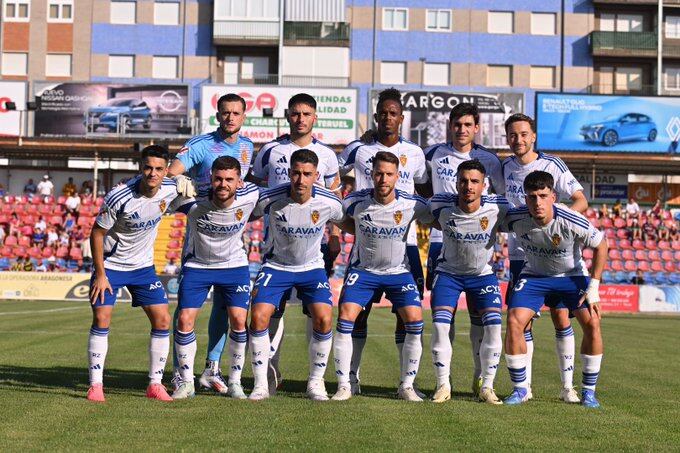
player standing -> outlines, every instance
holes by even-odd
[[[456,180],[458,167],[461,163],[476,159],[486,168],[484,194],[491,192],[502,195],[506,192],[501,163],[497,155],[474,142],[475,135],[479,132],[479,112],[476,105],[468,103],[460,103],[451,110],[449,121],[449,130],[452,139],[450,143],[442,143],[431,146],[425,150],[427,165],[434,194],[446,193],[457,194]],[[482,384],[481,379],[482,369],[479,350],[481,346],[484,330],[482,319],[480,314],[474,311],[473,307],[469,307],[470,325],[470,337],[474,367],[472,385],[472,392],[478,397]],[[442,231],[431,228],[427,267],[426,287],[430,289],[435,270],[436,261],[440,254],[442,246]],[[455,325],[451,324],[449,331],[450,342],[453,346],[455,335]]]
[[[436,402],[444,402],[451,397],[450,374],[452,349],[448,330],[453,327],[459,297],[462,292],[466,293],[469,310],[479,314],[483,328],[479,354],[482,382],[478,394],[480,401],[495,404],[502,404],[492,388],[502,349],[501,328],[501,296],[498,280],[490,265],[499,228],[503,223],[509,204],[503,196],[484,196],[486,173],[484,165],[477,160],[468,160],[458,165],[456,181],[457,194],[441,193],[435,194],[430,201],[430,207],[443,232],[444,244],[436,263],[431,300],[433,322],[432,347],[432,358],[437,382],[436,391],[432,399]]]
[[[574,315],[583,328],[583,339],[581,349],[583,372],[581,404],[593,408],[600,407],[595,395],[595,388],[599,375],[603,353],[603,345],[600,327],[599,281],[607,259],[608,249],[602,233],[591,225],[585,217],[556,202],[557,198],[554,188],[554,178],[548,172],[534,171],[526,176],[523,186],[527,207],[512,209],[508,215],[508,224],[525,253],[526,262],[514,286],[508,305],[509,309],[506,336],[506,361],[514,388],[512,394],[505,400],[505,404],[520,404],[528,400],[527,351],[524,328],[545,303],[551,305],[560,300]],[[582,246],[593,247],[595,251],[590,278],[581,255]]]
[[[398,157],[400,165],[399,170],[399,178],[396,184],[396,188],[406,193],[413,194],[417,192],[423,195],[429,195],[425,157],[421,148],[415,144],[404,139],[399,133],[404,118],[400,92],[393,87],[380,92],[374,118],[377,125],[377,136],[375,142],[367,143],[360,141],[351,142],[341,153],[340,164],[344,173],[354,169],[356,183],[354,190],[358,191],[374,187],[371,175],[373,160],[377,152],[382,151],[388,152]],[[369,304],[356,320],[353,335],[353,353],[350,376],[353,394],[360,393],[360,365],[362,353],[366,343],[367,327],[367,319],[371,304]],[[416,227],[409,230],[406,250],[410,270],[422,294],[424,281],[417,241]],[[406,333],[403,322],[397,313],[397,325],[395,331],[395,342],[401,359]]]
[[[141,155],[141,174],[111,190],[106,196],[90,237],[94,265],[94,269],[90,284],[90,296],[93,312],[93,319],[89,337],[88,349],[90,386],[87,395],[87,400],[104,403],[103,374],[108,347],[108,336],[112,313],[118,290],[126,286],[132,295],[132,307],[141,306],[151,323],[149,350],[149,385],[146,392],[148,398],[164,401],[173,401],[162,384],[162,378],[169,350],[169,334],[170,320],[167,295],[153,267],[153,247],[161,218],[170,204],[179,202],[176,183],[172,179],[166,178],[169,155],[166,148],[152,144],[143,149]]]
[[[215,131],[194,137],[185,144],[169,168],[169,176],[176,176],[180,190],[184,195],[193,196],[192,192],[187,192],[187,187],[191,187],[182,175],[187,172],[196,186],[199,201],[207,198],[211,183],[210,174],[213,161],[222,156],[230,156],[238,160],[241,166],[241,175],[244,180],[248,174],[253,154],[253,143],[247,138],[238,134],[245,119],[246,104],[244,99],[237,94],[229,93],[218,98],[216,116],[219,126]],[[225,346],[228,327],[226,305],[219,299],[213,298],[212,309],[208,326],[208,348],[205,368],[199,380],[202,387],[211,388],[220,393],[227,393],[227,386],[220,372],[219,363]],[[179,372],[176,354],[173,354],[175,373],[174,381],[179,382]],[[174,317],[175,326],[177,321],[178,312],[176,309]]]
[[[328,399],[324,382],[324,375],[332,344],[332,297],[320,247],[327,221],[338,222],[342,220],[342,205],[339,198],[331,192],[316,185],[319,159],[315,153],[302,148],[291,155],[289,175],[291,182],[262,193],[253,214],[254,218],[269,214],[269,223],[263,252],[265,261],[256,279],[253,292],[249,345],[251,352],[254,380],[254,388],[249,398],[253,400],[261,400],[269,397],[268,373],[271,344],[268,331],[270,319],[288,291],[294,287],[312,318],[313,334],[308,346],[310,371],[306,394],[313,400],[322,401]]]
[[[175,400],[194,396],[194,361],[196,353],[196,337],[193,326],[211,286],[227,308],[231,328],[229,345],[230,369],[228,380],[228,396],[239,399],[247,398],[241,386],[241,375],[244,365],[247,340],[246,321],[250,295],[250,276],[247,256],[242,241],[243,232],[258,199],[259,191],[255,184],[242,182],[239,161],[232,157],[222,156],[213,161],[211,175],[211,192],[208,200],[186,204],[178,209],[187,214],[187,235],[183,253],[178,299],[178,323],[174,333],[175,345],[182,380],[172,396]]]
[[[395,189],[399,176],[399,158],[391,153],[379,150],[373,158],[371,175],[373,188],[351,193],[343,202],[345,221],[351,226],[347,229],[356,236],[350,259],[350,265],[344,281],[340,304],[334,350],[338,388],[333,400],[345,400],[351,398],[350,367],[353,347],[351,335],[354,329],[354,322],[367,304],[385,294],[404,322],[406,332],[400,365],[401,378],[398,394],[399,398],[409,401],[422,401],[413,388],[413,384],[418,371],[422,350],[421,338],[423,330],[421,299],[406,256],[406,237],[414,219],[429,224],[433,219],[428,209],[426,199]]]
[[[558,200],[569,197],[572,201],[571,209],[580,213],[587,209],[588,203],[581,186],[563,161],[557,157],[535,151],[536,132],[535,123],[530,117],[522,114],[514,114],[507,119],[505,125],[507,142],[514,154],[503,161],[503,171],[506,183],[506,196],[512,207],[525,205],[523,184],[525,177],[530,173],[538,170],[550,173],[555,181],[554,187]],[[551,304],[551,317],[555,327],[556,339],[556,350],[558,358],[562,385],[560,397],[563,401],[570,403],[579,403],[578,395],[573,387],[573,379],[575,348],[574,332],[569,319],[569,313],[564,304]],[[510,281],[508,287],[508,293],[512,291],[524,264],[524,253],[519,245],[515,235],[510,234],[508,240],[510,264]],[[528,396],[530,400],[533,396],[531,389],[533,346],[532,321],[527,324],[525,335],[527,343],[527,366]]]

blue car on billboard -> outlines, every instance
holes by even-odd
[[[118,120],[127,129],[137,126],[141,126],[145,129],[150,129],[152,120],[152,112],[146,102],[140,99],[118,98],[109,99],[105,104],[89,108],[86,114],[85,123],[86,127],[90,128],[94,131],[99,127],[106,127],[111,131],[116,131],[118,128]]]
[[[657,127],[655,123],[649,116],[638,113],[626,113],[628,114],[609,116],[603,121],[582,126],[580,130],[580,135],[587,141],[600,143],[605,146],[611,147],[620,142],[646,140],[652,142],[656,140],[657,134]]]

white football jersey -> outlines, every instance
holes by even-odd
[[[406,253],[406,239],[413,220],[417,220],[423,223],[431,223],[434,219],[429,211],[426,199],[396,189],[396,199],[386,205],[381,204],[375,200],[372,188],[349,194],[343,201],[344,214],[353,218],[355,226],[355,240],[350,257],[349,266],[354,269],[361,269],[378,274],[400,274],[410,270]]]
[[[242,240],[243,231],[259,198],[259,188],[253,183],[244,183],[244,187],[237,190],[233,203],[227,208],[219,208],[210,199],[181,206],[178,210],[187,214],[187,226],[182,257],[182,265],[188,267],[210,269],[221,269],[245,266],[249,264]]]
[[[542,227],[536,224],[526,207],[511,209],[507,217],[508,228],[515,233],[516,239],[526,254],[525,263],[522,274],[541,276],[559,277],[568,276],[587,276],[588,272],[581,254],[581,248],[585,246],[594,248],[598,246],[603,239],[603,233],[598,230],[581,214],[571,210],[564,204],[554,204],[554,219],[547,225]]]
[[[553,176],[555,183],[555,190],[558,201],[569,199],[575,192],[584,190],[581,185],[561,159],[551,155],[539,152],[537,159],[527,165],[523,165],[518,162],[515,156],[510,156],[504,160],[502,166],[505,182],[505,195],[512,207],[519,207],[525,205],[525,195],[523,187],[524,181],[527,175],[534,171],[545,171]],[[508,242],[509,260],[524,260],[524,254],[513,235],[509,235]]]
[[[154,245],[160,221],[163,214],[186,200],[178,196],[175,182],[169,178],[164,178],[161,186],[157,193],[150,199],[138,193],[142,177],[140,175],[112,189],[105,197],[104,202],[96,219],[96,223],[103,228],[108,230],[104,240],[104,264],[106,269],[125,271],[130,271],[152,266],[154,261]]]
[[[430,201],[430,208],[433,215],[439,222],[442,228],[443,238],[443,246],[436,263],[436,270],[454,275],[467,276],[478,276],[492,274],[491,262],[493,255],[497,232],[505,220],[506,214],[510,207],[506,198],[499,195],[482,195],[481,205],[479,209],[472,213],[465,213],[458,205],[458,195],[454,194],[445,193],[434,195]]]
[[[469,160],[479,160],[486,170],[485,181],[486,185],[483,194],[493,193],[501,195],[505,193],[505,182],[503,176],[501,161],[496,154],[479,145],[475,144],[470,152],[464,153],[457,151],[451,143],[441,143],[428,147],[425,152],[427,167],[433,187],[433,194],[447,193],[456,194],[458,190],[456,186],[458,166],[462,163]],[[430,242],[442,242],[442,232],[436,229],[431,229]]]
[[[303,204],[296,203],[289,197],[290,183],[262,192],[253,213],[255,217],[269,215],[269,222],[263,252],[263,265],[275,269],[295,272],[325,267],[320,247],[327,221],[340,221],[343,217],[342,204],[339,198],[332,192],[317,186],[312,188],[312,197]]]
[[[260,150],[255,159],[253,167],[253,173],[256,177],[266,180],[269,188],[274,188],[290,182],[289,173],[291,155],[299,149],[307,149],[313,151],[319,159],[319,163],[317,167],[319,174],[318,184],[323,187],[330,187],[338,174],[338,159],[336,153],[326,145],[314,138],[309,145],[302,148],[290,140],[289,135],[278,140],[267,143]]]

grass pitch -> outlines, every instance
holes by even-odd
[[[286,333],[282,362],[285,381],[279,395],[265,402],[235,401],[212,394],[200,394],[194,399],[165,404],[146,400],[148,322],[142,311],[121,303],[114,312],[105,375],[106,404],[91,404],[84,399],[87,388],[86,345],[91,313],[87,305],[53,302],[0,302],[0,437],[3,451],[49,450],[148,451],[163,449],[195,451],[206,450],[251,451],[298,450],[313,451],[498,450],[579,450],[680,451],[680,368],[676,355],[680,346],[680,317],[607,316],[603,321],[606,353],[598,389],[602,410],[589,410],[557,401],[560,386],[554,350],[554,332],[548,318],[541,319],[535,326],[534,400],[520,407],[489,406],[475,402],[470,392],[471,366],[468,319],[464,312],[459,313],[453,363],[454,397],[448,404],[407,403],[394,399],[398,376],[398,361],[393,339],[394,320],[388,310],[374,310],[369,321],[369,337],[362,369],[362,395],[347,402],[314,403],[304,398],[307,364],[303,318],[298,307],[289,307],[286,314]],[[426,322],[425,348],[418,381],[420,388],[430,395],[435,385],[429,351],[429,322]],[[199,351],[196,368],[200,367],[205,349],[208,311],[204,310],[198,325]],[[503,397],[510,392],[509,376],[502,360],[497,379],[496,392]],[[244,384],[247,390],[253,385],[247,360]],[[332,369],[327,371],[329,393],[336,389]],[[577,358],[576,384],[580,383],[580,362]]]

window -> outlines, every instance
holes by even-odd
[[[46,68],[45,72],[47,77],[71,77],[71,66],[72,56],[69,54],[47,54],[46,59]]]
[[[383,8],[383,30],[408,30],[408,9],[404,8]]]
[[[532,66],[530,69],[530,87],[535,88],[555,88],[555,67],[551,66]]]
[[[179,3],[169,2],[154,2],[154,24],[161,25],[179,25]]]
[[[642,87],[642,68],[620,68],[616,68],[615,77],[615,85],[617,90],[640,90]]]
[[[177,77],[178,57],[172,56],[154,56],[153,61],[152,74],[153,78],[175,79]]]
[[[216,0],[214,3],[214,18],[217,20],[222,20],[244,18],[250,19],[257,18],[262,19],[277,20],[279,17],[279,0]]]
[[[423,81],[424,85],[437,86],[444,86],[449,85],[449,72],[450,66],[446,63],[424,63],[423,76]]]
[[[643,15],[627,14],[620,14],[606,13],[600,15],[600,31],[634,32],[643,32]]]
[[[130,55],[109,55],[109,68],[108,72],[110,77],[125,78],[130,78],[134,77],[134,56]]]
[[[73,22],[73,0],[49,0],[48,7],[48,22]]]
[[[500,65],[489,65],[487,69],[487,86],[512,86],[512,66]]]
[[[110,13],[110,20],[112,24],[136,24],[136,3],[127,1],[112,1],[110,5],[111,8]]]
[[[30,17],[30,0],[4,0],[3,3],[4,9],[3,20],[7,21],[20,22],[28,22]]]
[[[426,31],[451,31],[451,10],[445,10],[428,9],[426,13]]]
[[[556,35],[556,14],[552,13],[531,13],[531,34],[538,35]]]
[[[27,75],[28,53],[2,53],[2,75],[15,76],[23,76]]]
[[[512,34],[514,29],[513,24],[513,20],[514,16],[513,12],[509,12],[489,11],[488,16],[488,33],[508,34]]]
[[[666,16],[665,33],[665,37],[672,39],[680,39],[680,16]]]
[[[680,90],[680,67],[666,67],[664,73],[665,88],[668,90]]]
[[[381,62],[381,75],[380,79],[382,84],[386,84],[401,85],[405,84],[406,76],[406,62]]]

